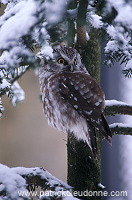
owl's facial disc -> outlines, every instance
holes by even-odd
[[[80,71],[84,69],[85,73],[86,72],[85,68],[82,63],[81,60],[80,54],[73,48],[71,47],[61,46],[53,50],[54,59],[56,62],[56,69],[59,71],[69,71],[71,72]]]
[[[59,64],[59,65],[63,71],[69,71],[73,72],[75,69],[77,62],[77,61],[78,60],[74,59],[71,61],[67,59],[69,58],[65,58],[65,59],[62,57],[61,57],[57,60],[57,64]]]

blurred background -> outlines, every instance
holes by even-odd
[[[102,145],[102,182],[106,187],[106,191],[110,192],[113,191],[117,191],[117,195],[116,196],[108,197],[104,197],[101,199],[106,200],[128,200],[132,199],[132,143],[132,136],[128,135],[114,135],[112,138],[112,146],[108,144],[107,140],[103,140]],[[102,64],[101,73],[101,85],[105,92],[106,98],[106,99],[110,100],[111,99],[115,99],[119,101],[122,101],[131,105],[132,105],[132,78],[125,78],[121,71],[126,67],[116,62],[110,69]],[[124,116],[118,115],[116,116],[107,118],[109,123],[109,124],[116,123],[122,123],[127,124],[132,126],[132,116]],[[123,196],[123,194],[121,195],[122,190],[127,192],[127,196]],[[103,64],[104,57],[102,54],[102,62]],[[104,44],[102,44],[102,48],[104,48]]]
[[[43,113],[43,109],[42,104],[39,98],[40,92],[39,87],[39,83],[38,78],[33,71],[29,71],[19,81],[22,88],[25,92],[26,97],[24,102],[14,107],[12,105],[9,101],[9,98],[4,95],[2,98],[3,104],[5,109],[3,117],[0,121],[0,162],[11,167],[19,166],[30,167],[43,167],[51,173],[62,180],[66,181],[66,134],[62,133],[56,131],[52,128],[48,126],[47,121]]]

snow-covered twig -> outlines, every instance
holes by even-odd
[[[11,100],[11,101],[13,105],[14,106],[15,106],[19,103],[23,102],[23,101],[25,98],[25,93],[24,92],[16,80],[11,86],[11,90],[7,92],[7,94]]]
[[[72,188],[67,184],[53,176],[47,171],[42,168],[26,168],[22,167],[10,168],[4,165],[0,164],[0,200],[8,199],[13,200],[30,200],[34,196],[39,198],[37,199],[50,199],[48,200],[55,199],[59,199],[57,198],[64,200],[77,200],[77,198],[74,198],[72,194]],[[38,186],[42,187],[40,192],[36,191],[36,194],[35,191],[36,187],[38,187]],[[49,194],[49,196],[46,195]]]
[[[4,107],[2,105],[2,101],[0,96],[0,119],[2,116],[2,112],[4,111]]]
[[[127,104],[123,102],[115,100],[106,100],[105,103],[106,101],[105,115],[109,115],[114,116],[118,114],[125,115],[132,115],[132,105]]]
[[[113,134],[121,134],[128,135],[132,135],[132,125],[120,123],[114,123],[110,125],[111,130]]]
[[[12,168],[13,171],[18,174],[22,176],[26,181],[29,186],[39,186],[44,189],[55,190],[56,192],[60,190],[68,190],[72,189],[71,186],[68,185],[62,181],[58,179],[52,175],[46,170],[42,168],[37,167],[35,168],[29,168],[19,167],[15,167],[17,168]]]
[[[16,81],[29,70],[30,67],[29,66],[24,66],[24,67],[22,67],[20,66],[20,67],[14,70],[14,74],[15,76],[14,77],[11,77],[10,83],[13,84]],[[16,70],[16,73],[15,73]],[[15,75],[16,74],[16,75]]]

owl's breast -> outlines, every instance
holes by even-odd
[[[73,124],[76,124],[79,117],[78,113],[73,108],[66,99],[63,98],[60,93],[59,83],[62,78],[61,76],[56,78],[56,76],[51,76],[47,82],[43,89],[43,102],[44,112],[48,120],[49,125],[50,125],[65,133],[67,133],[71,126],[73,126]]]

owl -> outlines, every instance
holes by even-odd
[[[44,112],[48,120],[48,124],[60,131],[66,133],[74,134],[75,138],[78,140],[82,140],[87,143],[91,150],[95,159],[97,155],[96,130],[101,133],[106,140],[111,143],[111,139],[112,135],[107,122],[103,114],[103,111],[105,107],[105,96],[103,91],[96,81],[88,72],[85,67],[82,63],[80,54],[74,48],[65,46],[59,46],[53,50],[53,61],[48,63],[43,61],[39,70],[39,76],[40,88],[42,95],[42,97]]]

